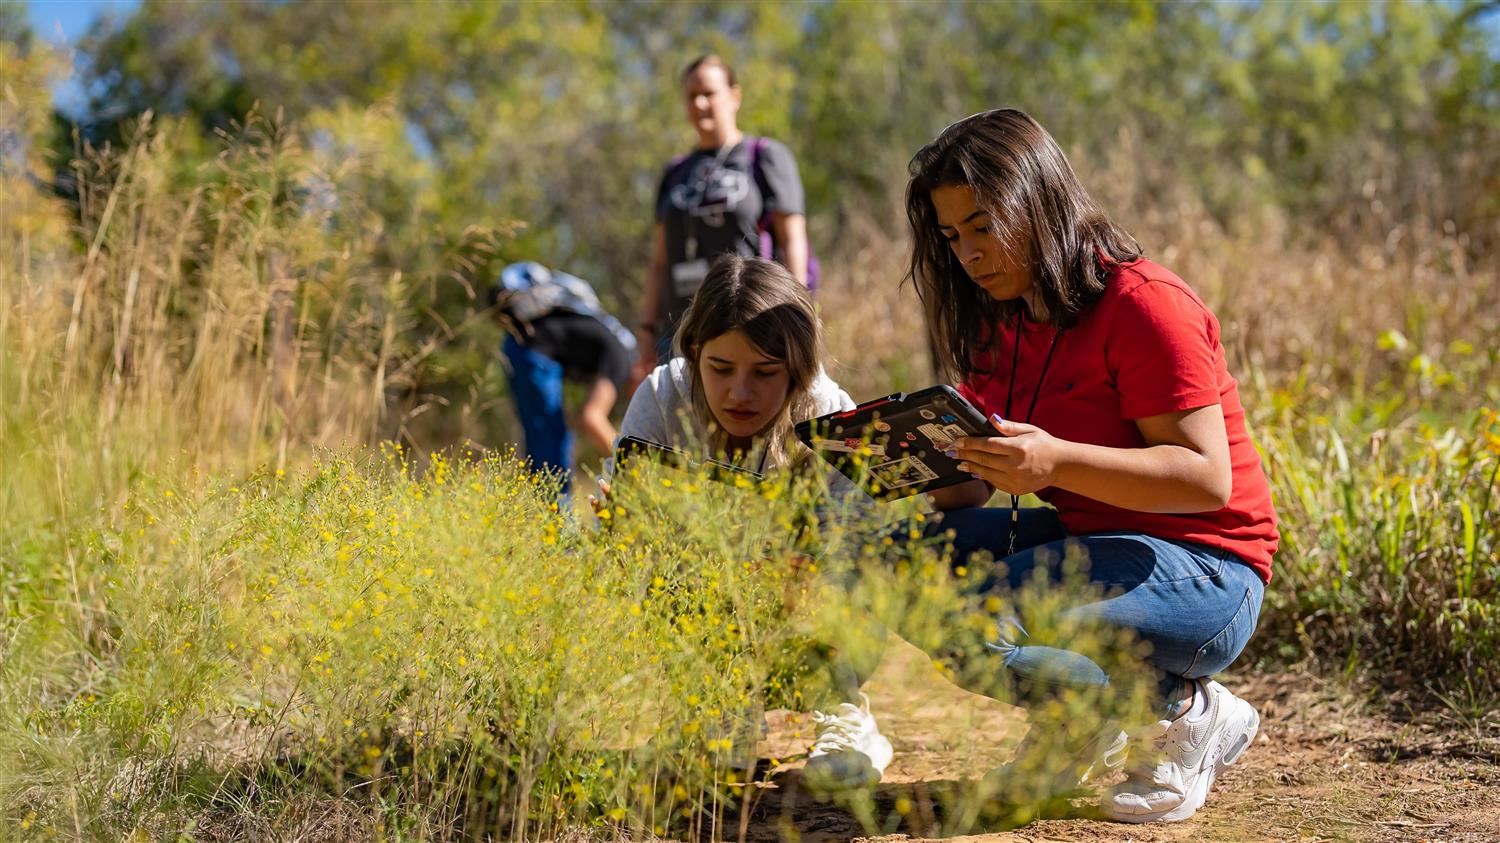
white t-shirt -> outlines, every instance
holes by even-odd
[[[666,445],[689,448],[706,440],[707,431],[693,411],[689,363],[686,358],[676,357],[652,371],[642,382],[632,396],[619,430],[620,438],[630,436]],[[852,398],[821,370],[811,388],[814,417],[838,411],[852,410],[856,405]],[[851,495],[869,502],[869,497],[842,474],[830,467],[828,471],[829,490],[836,498],[848,502]],[[612,455],[603,465],[603,476],[606,481],[612,476],[614,468]]]

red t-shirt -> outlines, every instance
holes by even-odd
[[[1049,487],[1038,494],[1057,509],[1068,532],[1075,535],[1112,531],[1134,531],[1166,539],[1188,541],[1229,550],[1252,566],[1267,583],[1279,538],[1268,482],[1247,429],[1235,379],[1228,372],[1217,319],[1196,294],[1171,271],[1144,259],[1117,267],[1102,296],[1058,342],[1039,394],[1038,381],[1056,330],[1053,326],[1023,320],[1010,417],[1006,408],[1017,322],[1009,320],[997,326],[994,344],[979,362],[982,373],[969,377],[959,391],[982,411],[1035,425],[1056,438],[1116,448],[1141,448],[1147,445],[1133,420],[1217,404],[1222,405],[1232,466],[1232,490],[1227,506],[1215,512],[1160,514],[1118,508],[1069,491]],[[1034,394],[1038,395],[1032,419],[1025,418]]]

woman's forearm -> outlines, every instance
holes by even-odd
[[[1214,511],[1225,507],[1231,491],[1230,472],[1208,456],[1181,445],[1163,444],[1140,448],[1116,448],[1057,440],[1061,454],[1054,472],[1053,486],[1124,509],[1156,513],[1183,513]]]
[[[800,214],[777,214],[773,216],[772,224],[777,242],[782,244],[783,258],[786,262],[786,266],[799,281],[806,285],[809,277],[808,271],[809,251],[805,217]]]

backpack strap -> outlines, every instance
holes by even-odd
[[[768,191],[768,185],[760,163],[761,155],[769,141],[764,137],[751,135],[749,163],[752,173],[763,200]],[[775,251],[774,230],[772,226],[772,213],[768,210],[763,214],[758,223],[761,256],[767,259],[774,259]],[[817,292],[821,273],[819,262],[809,241],[807,245],[807,284],[810,291]]]
[[[762,154],[767,144],[767,139],[762,136],[749,136],[749,166],[763,203],[768,192],[768,184],[760,163]],[[760,257],[767,259],[774,259],[775,245],[771,211],[764,210],[756,224],[760,233],[759,242]]]
[[[760,163],[762,154],[767,144],[767,139],[762,136],[749,136],[748,140],[750,145],[749,152],[749,165],[752,175],[761,194],[763,203],[769,187]],[[765,211],[760,218],[759,225],[763,230],[769,230],[771,212]]]

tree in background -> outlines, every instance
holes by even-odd
[[[484,371],[492,336],[465,328],[476,302],[473,278],[492,274],[492,259],[534,258],[597,280],[604,300],[615,309],[637,298],[659,166],[688,145],[674,81],[682,62],[703,51],[723,52],[740,71],[748,96],[742,117],[747,130],[786,139],[803,164],[813,239],[829,260],[833,285],[851,258],[897,226],[906,159],[954,118],[1001,104],[1029,109],[1084,161],[1110,170],[1099,182],[1106,198],[1140,205],[1116,209],[1121,217],[1167,213],[1185,196],[1230,229],[1276,214],[1290,240],[1378,238],[1416,222],[1466,233],[1471,256],[1493,255],[1500,210],[1500,52],[1494,2],[1427,3],[1338,0],[1292,4],[967,2],[895,3],[492,2],[413,4],[252,0],[233,4],[184,4],[148,0],[116,28],[100,27],[81,46],[91,104],[82,139],[118,143],[138,114],[180,115],[206,136],[241,123],[254,108],[306,130],[309,146],[330,161],[353,157],[368,164],[336,187],[343,204],[380,229],[373,264],[408,279],[414,315],[403,328],[410,351],[427,350],[413,368],[415,389],[455,396]],[[475,248],[476,231],[509,233],[501,249]],[[903,268],[893,261],[877,270],[894,286]],[[71,139],[59,135],[57,149],[73,154]]]

